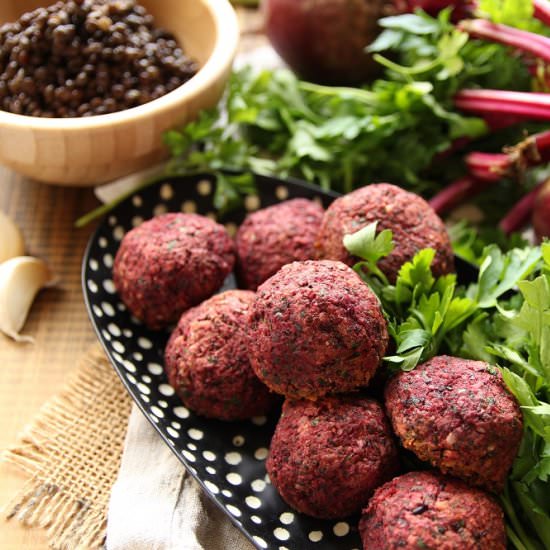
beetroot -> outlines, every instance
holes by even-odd
[[[532,219],[532,223],[537,237],[540,241],[544,237],[550,237],[550,180],[547,180],[542,186],[537,194],[534,205]]]
[[[330,84],[356,84],[366,81],[376,73],[377,65],[363,50],[376,38],[380,30],[377,24],[378,19],[384,15],[384,5],[393,3],[385,0],[265,0],[266,32],[273,46],[288,65],[304,79]]]

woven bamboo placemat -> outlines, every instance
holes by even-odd
[[[46,403],[32,422],[20,436],[16,444],[5,453],[4,460],[27,473],[30,477],[25,486],[5,508],[4,515],[9,519],[15,519],[31,527],[46,528],[50,548],[78,550],[102,548],[105,540],[106,522],[110,491],[118,473],[131,404],[131,400],[97,344],[84,356],[75,372],[71,374],[61,392]]]

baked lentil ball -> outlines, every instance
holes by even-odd
[[[124,237],[115,258],[113,273],[114,284],[121,298],[133,315],[144,322],[148,327],[155,329],[177,322],[182,312],[209,297],[221,287],[226,277],[233,268],[235,260],[234,244],[224,227],[205,217],[193,214],[170,213],[153,218],[128,232]]]
[[[342,518],[359,511],[367,502],[375,488],[390,479],[398,471],[397,451],[388,421],[380,405],[371,398],[348,396],[326,396],[315,402],[307,400],[286,400],[270,446],[266,467],[271,481],[284,500],[296,510],[317,518]]]
[[[435,249],[436,253],[432,266],[433,273],[437,276],[454,271],[454,258],[449,237],[443,222],[425,200],[419,196],[387,183],[382,183],[365,186],[335,200],[329,207],[325,213],[317,241],[318,257],[326,259],[338,260],[352,266],[358,260],[349,254],[343,244],[343,237],[347,234],[351,234],[374,222],[378,222],[377,231],[388,229],[392,231],[395,249],[377,264],[392,283],[396,280],[399,269],[406,262],[412,259],[419,250],[429,247]]]
[[[515,398],[508,392],[498,369],[486,363],[447,356],[437,356],[409,372],[401,372],[391,379],[385,390],[386,407],[395,432],[401,440],[404,447],[412,451],[421,459],[427,461],[444,472],[463,479],[469,483],[496,492],[502,491],[507,473],[517,453],[522,435],[522,416]]]
[[[289,263],[259,287],[251,312],[249,331],[250,343],[249,348],[251,365],[260,379],[271,389],[288,397],[315,399],[328,393],[343,393],[368,384],[384,355],[388,341],[387,326],[377,297],[352,269],[341,263],[326,260]]]
[[[237,260],[237,273],[241,286],[255,291],[259,285],[278,271],[282,266],[295,261],[313,259],[315,254],[314,246],[324,212],[323,208],[315,202],[305,199],[293,199],[270,207],[259,210],[247,216],[236,235]]]
[[[230,290],[217,295],[184,313],[169,340],[165,350],[165,367],[169,381],[188,408],[203,416],[225,420],[237,420],[266,414],[277,399],[258,379],[250,366],[245,331],[249,310],[254,299],[254,292],[239,290]]]
[[[492,497],[478,489],[468,487],[465,483],[438,473],[439,472],[411,472],[395,478],[376,490],[362,516],[359,525],[364,550],[400,550],[404,549],[445,550],[506,550],[506,540],[503,513],[499,506]]]

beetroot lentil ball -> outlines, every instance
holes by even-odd
[[[256,377],[249,363],[245,329],[250,308],[255,296],[251,291],[231,290],[214,296],[200,305],[184,313],[169,340],[165,352],[165,367],[169,381],[187,407],[203,416],[225,420],[237,420],[266,414],[277,399]]]
[[[237,261],[237,272],[241,285],[255,291],[259,285],[278,271],[282,266],[295,261],[313,259],[315,254],[315,242],[323,216],[324,210],[318,203],[305,199],[293,199],[258,211],[247,216],[236,235]]]
[[[313,399],[329,393],[347,392],[368,384],[384,355],[388,341],[387,326],[377,297],[352,269],[339,262],[327,261],[305,261],[288,264],[259,287],[251,312],[249,332],[250,340],[249,348],[251,365],[260,379],[271,389],[288,397]]]
[[[440,470],[492,491],[500,492],[503,488],[507,473],[517,453],[522,435],[522,416],[516,400],[507,390],[498,369],[486,363],[447,356],[438,356],[428,361],[410,372],[401,372],[390,381],[385,390],[386,407],[395,432],[400,438],[404,447],[414,452],[420,459],[428,461]]]
[[[397,451],[388,421],[380,405],[372,399],[356,396],[326,396],[315,402],[305,400],[286,400],[270,446],[266,467],[271,481],[284,500],[296,510],[317,518],[342,518],[359,511],[366,503],[375,488],[392,478],[398,468]]]
[[[361,518],[359,525],[364,550],[400,550],[404,549],[445,550],[506,550],[506,540],[503,513],[499,506],[489,495],[478,489],[471,488],[462,482],[435,472],[411,472],[395,478],[376,490]]]
[[[233,268],[235,260],[234,244],[224,227],[205,217],[194,214],[169,213],[154,218],[129,231],[123,239],[115,259],[113,271],[114,284],[121,298],[133,315],[155,330],[177,321],[182,312],[209,297],[221,287],[226,277]]]
[[[378,221],[377,231],[388,229],[392,231],[395,249],[377,264],[392,283],[395,282],[400,267],[406,262],[412,259],[419,250],[429,247],[435,249],[436,253],[432,266],[435,276],[454,272],[454,258],[449,237],[444,224],[427,202],[419,196],[390,184],[383,183],[365,186],[335,200],[329,207],[325,213],[317,241],[318,254],[320,258],[338,260],[352,266],[357,260],[347,252],[343,244],[344,235],[354,233],[373,222]]]

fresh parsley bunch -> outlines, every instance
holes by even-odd
[[[395,285],[390,285],[376,263],[393,250],[392,233],[387,229],[377,234],[374,223],[343,239],[347,250],[359,259],[354,268],[380,299],[395,346],[395,352],[383,360],[390,369],[412,370],[417,364],[443,353],[486,361],[500,366],[505,382],[520,404],[524,420],[524,438],[501,500],[506,513],[508,538],[518,550],[536,550],[550,547],[550,243],[545,243],[540,247],[526,246],[503,251],[495,244],[487,245],[479,256],[479,237],[469,236],[476,248],[466,253],[468,245],[463,239],[461,246],[464,255],[476,259],[479,266],[478,278],[470,285],[458,285],[456,276],[452,274],[434,278],[430,268],[435,252],[431,249],[422,250],[401,267]]]

